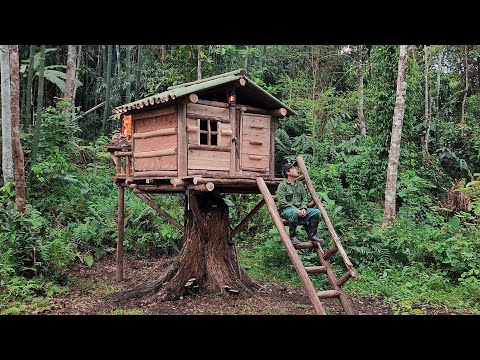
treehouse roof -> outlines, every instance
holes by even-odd
[[[259,107],[268,110],[272,110],[283,107],[288,110],[286,116],[297,115],[295,111],[262,88],[246,76],[246,69],[239,69],[234,71],[191,82],[169,87],[166,91],[132,102],[117,107],[112,110],[114,114],[124,113],[134,109],[138,109],[162,103],[194,93],[198,94],[215,92],[240,79],[245,79],[246,83],[245,86],[240,86],[235,89],[237,96],[241,98],[243,103],[248,103],[248,105]]]

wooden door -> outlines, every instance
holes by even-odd
[[[270,115],[251,114],[243,113],[241,121],[240,148],[241,157],[240,158],[240,165],[242,170],[261,172],[268,172],[269,168],[271,119]]]

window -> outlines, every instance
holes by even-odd
[[[207,145],[218,145],[217,138],[218,140],[218,125],[217,121],[213,120],[200,120],[200,144]]]

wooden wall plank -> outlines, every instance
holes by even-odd
[[[144,139],[135,139],[135,153],[149,151],[177,148],[177,135],[169,135],[167,136],[152,137]]]
[[[178,176],[187,176],[187,123],[186,114],[187,104],[178,104],[178,152],[177,150],[178,160],[177,164],[178,168]]]
[[[230,170],[230,152],[220,152],[197,150],[188,150],[188,169],[207,170]]]
[[[177,155],[170,155],[166,156],[149,158],[138,158],[134,160],[134,164],[135,176],[137,176],[137,171],[156,170],[177,170]]]
[[[177,113],[171,113],[164,116],[160,116],[144,119],[138,120],[134,122],[135,126],[135,133],[138,133],[151,131],[168,128],[173,128],[177,127]]]
[[[175,105],[171,106],[170,106],[159,109],[147,111],[139,112],[141,113],[132,114],[132,121],[149,118],[162,116],[175,113],[177,110]]]
[[[187,107],[187,113],[197,113],[217,118],[229,120],[229,109],[199,104],[188,104]]]

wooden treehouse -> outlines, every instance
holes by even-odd
[[[237,294],[241,292],[252,293],[258,286],[239,265],[233,237],[242,231],[262,206],[266,204],[309,298],[318,314],[325,314],[320,298],[338,297],[346,313],[354,313],[341,287],[351,277],[356,278],[356,274],[326,213],[315,192],[301,157],[296,158],[313,199],[312,206],[318,206],[335,245],[325,253],[319,244],[308,242],[301,243],[297,248],[310,248],[318,254],[320,266],[304,267],[286,231],[276,208],[273,194],[283,178],[275,178],[275,120],[297,113],[286,105],[250,80],[242,69],[207,78],[170,87],[164,92],[114,108],[112,113],[122,115],[124,137],[112,142],[107,148],[116,166],[115,182],[118,186],[117,280],[123,280],[124,189],[130,190],[144,202],[184,233],[183,247],[178,257],[162,276],[154,283],[118,294],[117,298],[137,296],[153,291],[161,291],[161,299],[175,299],[186,293],[203,290]],[[222,199],[221,193],[262,193],[263,199],[239,224],[232,228],[228,215],[228,207]],[[158,206],[151,197],[157,193],[185,193],[185,214],[183,224]],[[317,292],[309,278],[308,273],[326,273],[333,289]],[[336,278],[327,260],[337,252],[348,270],[340,279]]]

